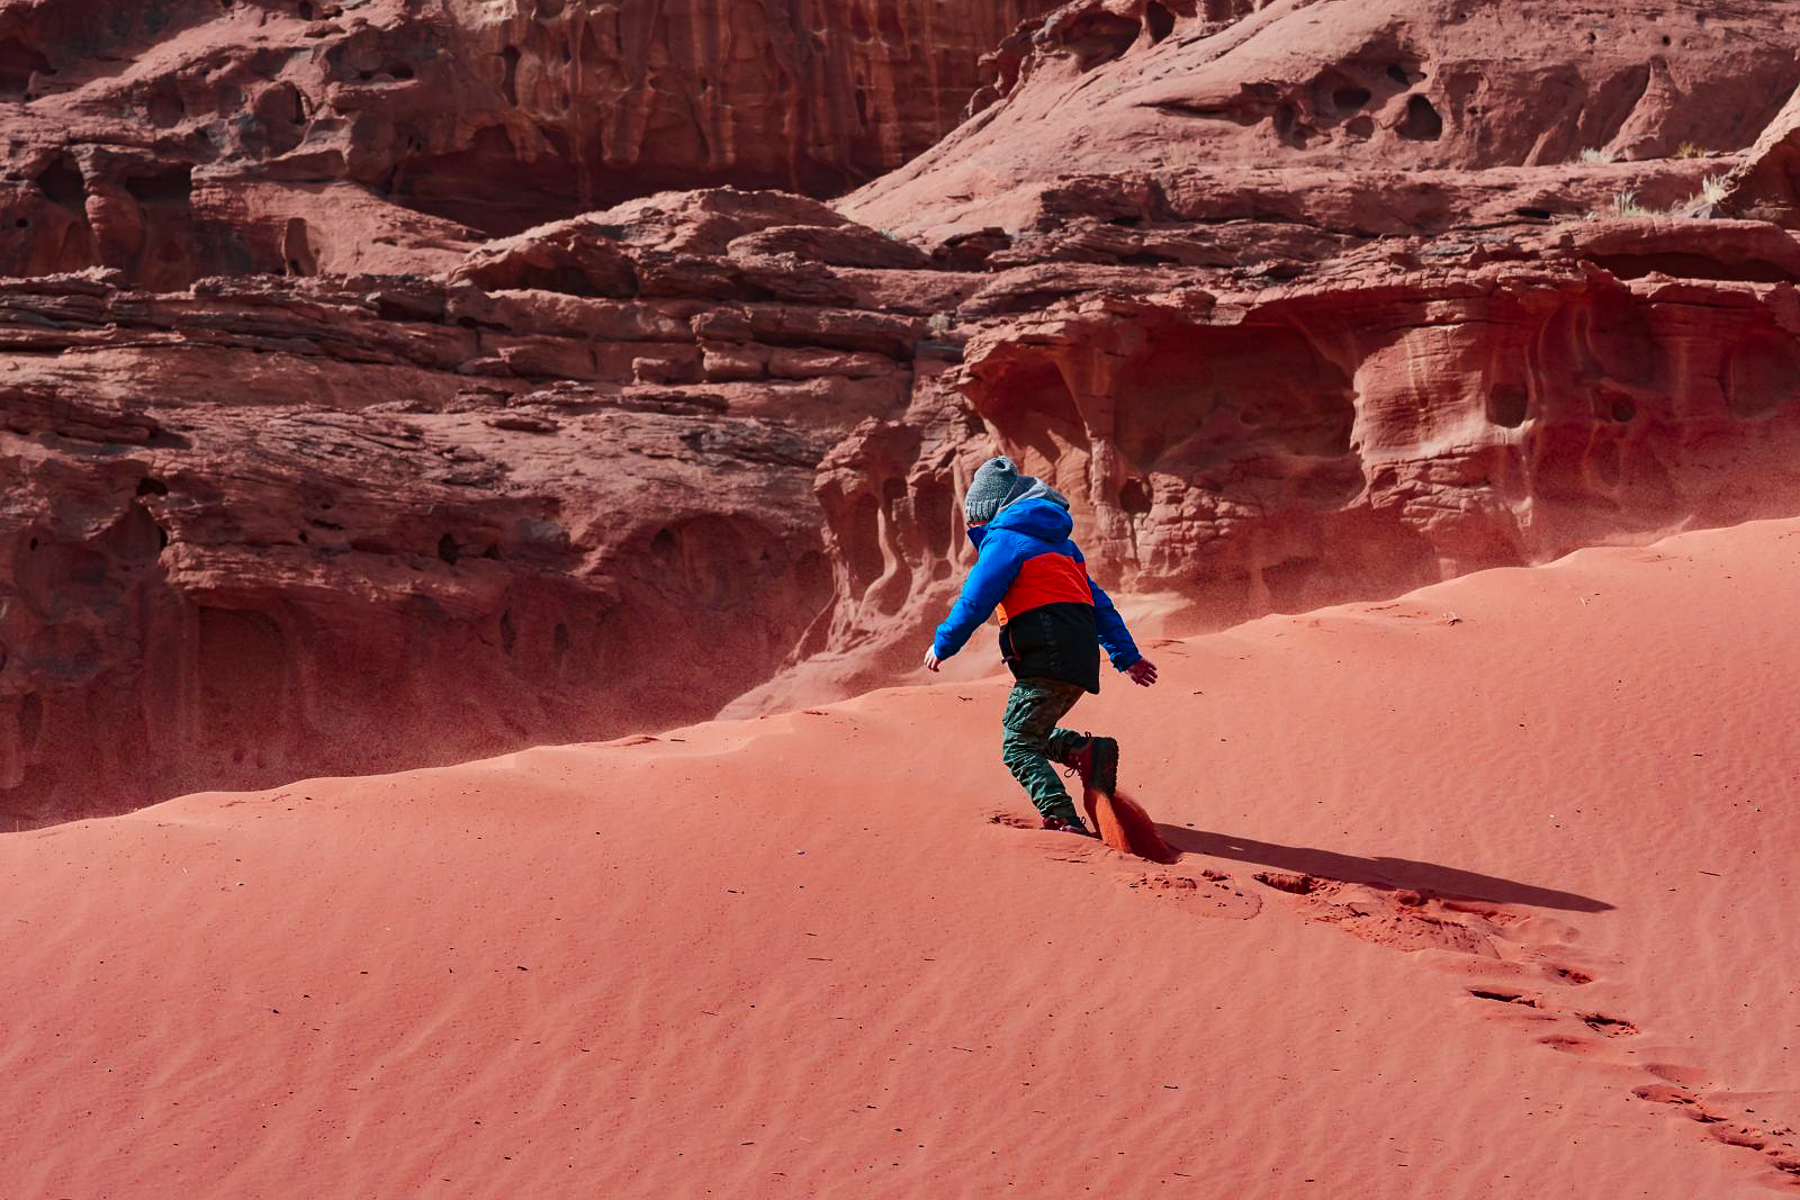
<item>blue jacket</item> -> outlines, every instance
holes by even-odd
[[[1066,509],[1049,499],[1028,499],[1006,506],[991,522],[967,531],[979,555],[950,614],[937,631],[933,649],[940,660],[953,656],[997,608],[1001,616],[1000,648],[1015,676],[1059,679],[1098,692],[1098,646],[1104,646],[1113,665],[1123,671],[1142,657],[1110,598],[1086,573],[1084,556],[1071,538],[1072,518]]]

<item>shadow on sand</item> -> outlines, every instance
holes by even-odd
[[[1611,911],[1615,906],[1589,897],[1439,865],[1389,857],[1365,858],[1318,849],[1285,846],[1159,823],[1157,828],[1169,845],[1185,853],[1195,853],[1348,883],[1428,892],[1443,898],[1530,906],[1584,912]]]

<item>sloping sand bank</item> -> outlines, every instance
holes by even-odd
[[[0,1176],[6,1197],[647,1196],[1739,1197],[1800,1190],[1800,994],[1796,963],[1799,731],[1788,692],[1800,675],[1800,520],[1679,536],[1647,549],[1586,551],[1548,568],[1482,573],[1389,602],[1274,619],[1155,649],[1165,681],[1149,692],[1113,683],[1074,718],[1123,739],[1122,779],[1185,856],[1164,868],[1064,835],[1011,826],[1028,812],[997,759],[1002,681],[881,692],[826,710],[692,728],[659,740],[549,748],[453,769],[183,798],[134,815],[0,837]]]

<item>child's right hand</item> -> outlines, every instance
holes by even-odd
[[[1157,668],[1147,659],[1141,658],[1126,669],[1125,673],[1137,684],[1147,687],[1153,685],[1157,679]]]
[[[928,670],[934,672],[938,672],[940,668],[940,661],[935,652],[935,646],[927,650],[923,662],[924,667]]]

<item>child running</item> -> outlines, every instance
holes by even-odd
[[[1003,720],[1002,759],[1043,818],[1043,827],[1090,836],[1052,762],[1076,769],[1084,786],[1111,792],[1116,782],[1119,753],[1117,741],[1056,727],[1084,693],[1099,693],[1099,646],[1104,646],[1113,665],[1143,687],[1155,683],[1157,668],[1141,655],[1109,596],[1087,576],[1083,554],[1071,538],[1072,522],[1066,498],[1040,480],[1020,473],[1010,458],[997,457],[979,467],[964,500],[969,537],[977,549],[977,561],[923,663],[932,672],[961,649],[977,627],[998,609],[1000,650],[1017,681],[1009,697]]]

